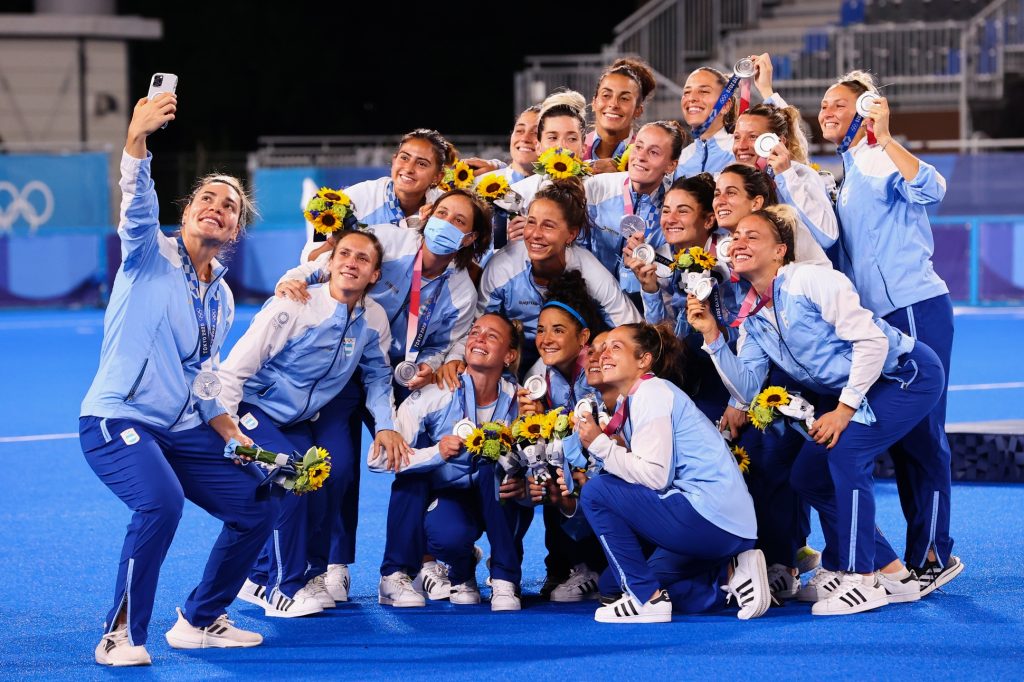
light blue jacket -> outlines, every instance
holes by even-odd
[[[422,345],[416,357],[416,363],[426,363],[436,371],[445,359],[463,359],[465,340],[474,319],[478,292],[467,272],[456,268],[453,262],[440,276],[431,280],[424,279],[421,289],[421,307],[435,298],[433,310]],[[422,233],[418,230],[386,224],[371,225],[367,230],[376,235],[384,249],[380,280],[369,289],[368,295],[382,307],[389,322],[391,342],[389,353],[392,363],[405,360],[407,340],[408,310],[414,263],[423,241]],[[328,266],[330,257],[329,252],[284,273],[280,281],[294,279],[306,281],[308,285],[329,280]]]
[[[729,349],[722,336],[704,347],[710,354],[726,386],[737,401],[750,404],[768,376],[769,360],[807,388],[824,395],[838,395],[840,401],[856,410],[854,420],[868,425],[875,420],[866,399],[867,393],[881,374],[891,375],[900,371],[899,357],[913,349],[914,340],[863,308],[849,280],[840,272],[818,265],[794,263],[781,268],[773,283],[773,305],[746,319],[740,328],[737,357]]]
[[[471,378],[464,374],[459,388],[453,394],[447,387],[439,388],[433,384],[414,392],[399,407],[395,428],[414,449],[409,464],[397,474],[429,472],[433,489],[468,488],[475,471],[473,456],[465,448],[456,456],[446,461],[439,455],[438,444],[444,435],[452,435],[455,423],[467,418],[479,425],[476,402]],[[499,383],[499,395],[492,417],[487,421],[500,421],[510,425],[518,416],[518,402],[515,396],[518,386],[502,377]],[[386,471],[386,458],[381,453],[375,458],[368,457],[369,470],[381,473]]]
[[[310,300],[304,304],[280,297],[271,297],[253,319],[249,328],[235,345],[220,370],[222,386],[221,401],[234,416],[241,401],[257,405],[280,426],[308,420],[340,392],[359,367],[367,395],[367,406],[375,420],[377,431],[393,429],[394,401],[391,385],[391,368],[386,354],[391,341],[386,317],[381,307],[368,298],[350,310],[331,296],[328,285],[317,285],[309,288]]]
[[[602,461],[604,470],[628,482],[648,487],[665,497],[682,493],[697,512],[712,524],[739,537],[753,539],[758,535],[752,499],[733,456],[719,431],[697,408],[681,389],[661,378],[652,378],[642,382],[633,395],[619,399],[628,401],[629,418],[624,422],[622,432],[627,446],[621,446],[602,433],[590,444],[589,453]]]
[[[732,134],[723,127],[708,140],[697,139],[682,150],[676,170],[673,176],[673,180],[682,177],[691,177],[706,172],[716,176],[727,166],[736,162],[732,151],[734,139]]]
[[[843,154],[845,176],[838,196],[837,207],[841,228],[841,269],[853,282],[865,306],[879,317],[921,301],[948,293],[947,285],[934,270],[931,259],[934,249],[934,239],[925,207],[941,202],[946,190],[946,182],[933,166],[921,161],[917,176],[911,182],[904,179],[886,153],[878,147],[868,146],[866,138]]]
[[[118,270],[104,318],[104,333],[99,368],[81,407],[81,416],[132,419],[151,426],[177,431],[192,428],[225,412],[218,400],[198,400],[191,387],[200,370],[199,326],[176,239],[164,236],[159,229],[159,205],[150,172],[152,155],[136,160],[125,152],[121,158],[121,214],[118,231],[121,242],[122,263]],[[210,358],[201,369],[211,370],[219,363],[219,353],[234,318],[234,299],[223,277],[227,269],[214,260],[213,279],[201,300],[208,323],[214,299],[219,307]]]

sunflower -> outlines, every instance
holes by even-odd
[[[717,261],[716,258],[700,247],[691,247],[689,251],[694,263],[704,270],[709,270],[716,266]]]
[[[620,172],[624,172],[628,170],[628,165],[630,157],[634,147],[634,144],[628,144],[621,157],[615,157],[613,159],[616,163],[617,170]]]
[[[553,179],[562,179],[572,177],[579,174],[579,164],[570,152],[562,150],[562,153],[554,154],[544,165],[544,172]]]
[[[742,474],[745,474],[749,472],[750,464],[750,459],[746,449],[738,445],[732,445],[731,450],[739,469]]]
[[[544,415],[532,415],[525,418],[523,425],[523,436],[531,441],[535,441],[541,437],[544,424]]]
[[[314,230],[320,234],[329,235],[342,227],[342,221],[337,217],[333,211],[323,211],[316,215],[313,221]]]
[[[348,206],[352,203],[350,199],[345,193],[340,190],[335,190],[325,187],[321,187],[317,193],[316,197],[328,202],[336,203],[344,206]]]
[[[789,395],[785,388],[777,386],[769,386],[759,393],[756,399],[757,405],[766,408],[775,408],[789,403],[790,399]]]
[[[477,185],[476,190],[479,195],[484,198],[491,201],[502,198],[509,190],[509,184],[504,176],[493,173],[483,177]]]
[[[773,410],[754,404],[748,411],[748,416],[752,425],[760,431],[764,431],[771,423],[773,419]]]
[[[480,454],[483,448],[485,441],[484,433],[481,429],[476,428],[466,441],[466,447],[469,452],[473,454]]]
[[[330,466],[324,462],[322,462],[312,466],[306,473],[308,480],[309,490],[314,491],[322,487],[325,480],[329,477],[330,471]]]
[[[330,459],[330,454],[325,448],[321,447],[316,447],[316,451],[317,455],[320,459],[326,460]]]
[[[557,410],[552,410],[543,416],[540,436],[545,439],[550,439],[559,414]]]
[[[473,172],[467,163],[461,160],[456,160],[452,167],[452,183],[455,188],[464,189],[468,188],[472,186],[474,177]]]

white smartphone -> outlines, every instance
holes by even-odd
[[[166,92],[172,94],[176,92],[176,87],[178,82],[178,78],[175,74],[167,73],[156,73],[151,77],[149,89],[147,96],[148,99],[153,99],[157,94]],[[167,128],[166,123],[160,128]]]

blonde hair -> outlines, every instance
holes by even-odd
[[[869,92],[878,93],[878,87],[872,74],[866,71],[860,70],[853,70],[839,77],[834,85],[841,85],[855,92],[858,96],[865,92]]]
[[[754,106],[742,114],[742,116],[761,116],[768,121],[769,130],[785,140],[787,149],[795,161],[808,165],[808,150],[807,139],[802,126],[803,122],[799,112],[795,107],[789,106],[783,108],[767,103],[761,103]]]
[[[559,89],[548,96],[540,106],[540,111],[538,119],[538,137],[543,133],[545,119],[549,117],[567,116],[575,119],[578,123],[581,135],[586,129],[586,122],[585,115],[587,103],[585,97],[577,91],[566,89]]]
[[[769,205],[753,214],[766,219],[772,226],[779,243],[786,245],[787,251],[783,258],[784,265],[795,261],[795,246],[796,234],[799,218],[794,208],[785,204]]]

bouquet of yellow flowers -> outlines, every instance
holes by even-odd
[[[808,401],[798,394],[788,392],[785,388],[777,386],[769,386],[760,392],[755,398],[748,411],[748,415],[752,424],[762,432],[780,416],[789,419],[791,424],[806,437],[814,422],[814,407]]]
[[[501,199],[506,196],[510,189],[510,185],[505,177],[496,173],[489,173],[479,180],[476,186],[476,191],[478,195],[490,203]]]
[[[303,456],[296,452],[291,455],[270,452],[258,447],[248,447],[236,445],[225,455],[232,457],[244,456],[273,467],[268,477],[272,482],[297,495],[318,491],[330,475],[331,467],[330,455],[326,449],[315,446],[308,449]]]
[[[634,148],[634,144],[628,144],[621,156],[613,157],[616,167],[619,172],[623,172],[627,171],[630,157]]]
[[[510,453],[513,443],[512,431],[507,425],[500,421],[488,421],[478,426],[466,440],[466,448],[471,454],[489,459],[497,463],[502,456]]]
[[[701,272],[709,271],[716,266],[717,262],[716,258],[702,248],[697,246],[681,250],[676,256],[671,269],[686,272],[703,273]]]
[[[443,192],[447,192],[456,189],[468,189],[472,187],[474,180],[474,175],[473,171],[467,163],[461,159],[457,159],[452,165],[445,167],[442,181],[438,188]]]
[[[304,217],[313,224],[314,230],[320,234],[329,235],[340,229],[355,229],[360,226],[355,215],[355,208],[350,198],[342,191],[323,187],[307,203],[304,212]]]
[[[558,147],[553,147],[542,153],[533,165],[535,173],[555,179],[562,179],[577,176],[590,175],[592,171],[589,165],[579,160],[572,151]]]

